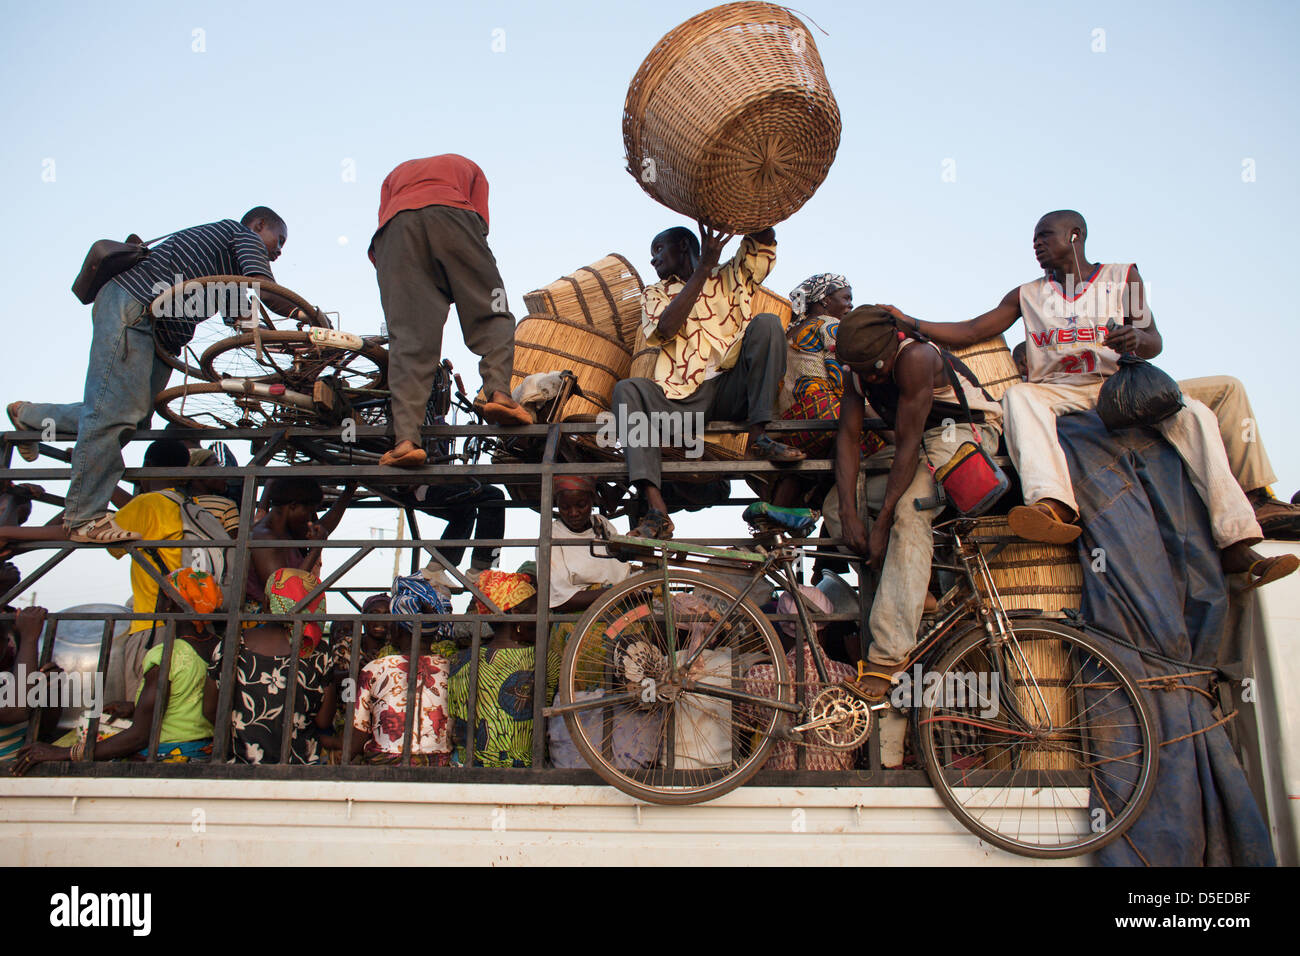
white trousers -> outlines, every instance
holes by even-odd
[[[1023,495],[1028,505],[1050,497],[1079,511],[1072,489],[1067,462],[1057,438],[1056,418],[1063,413],[1095,409],[1101,382],[1082,386],[1052,383],[1022,383],[1011,386],[1003,396],[1004,420],[1009,454],[1019,474]],[[1216,546],[1222,549],[1237,542],[1263,538],[1251,506],[1230,467],[1216,417],[1205,404],[1184,395],[1186,405],[1178,413],[1155,426],[1182,457],[1194,486],[1208,508]]]

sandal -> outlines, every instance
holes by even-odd
[[[775,441],[767,435],[763,435],[750,443],[749,454],[751,458],[770,461],[777,464],[794,463],[805,459],[807,455],[803,451],[790,445]]]
[[[474,411],[487,423],[502,426],[519,426],[536,424],[532,414],[524,407],[516,403],[510,406],[491,401],[489,396],[484,391],[480,391],[473,403]]]
[[[671,539],[674,528],[673,522],[665,512],[655,509],[650,509],[634,529],[628,533],[627,537],[637,537],[655,540],[666,540]]]
[[[1053,544],[1068,544],[1076,540],[1080,535],[1082,530],[1079,525],[1062,520],[1050,506],[1043,502],[1039,502],[1030,506],[1017,506],[1008,513],[1008,521],[1011,531],[1020,538],[1030,541]]]
[[[68,537],[70,541],[97,544],[118,544],[130,541],[142,540],[143,535],[134,531],[129,531],[119,526],[110,514],[70,530]]]
[[[1246,572],[1252,579],[1244,590],[1256,589],[1293,573],[1300,567],[1300,558],[1293,554],[1285,554],[1256,560],[1252,563]]]
[[[427,457],[426,451],[408,440],[403,440],[381,457],[378,463],[381,466],[390,466],[404,468],[418,467],[426,463]]]
[[[862,670],[856,678],[843,681],[838,685],[855,697],[870,704],[878,704],[888,701],[894,682],[895,673],[876,670]],[[862,682],[862,678],[874,678],[888,682],[885,690],[878,690]]]
[[[30,441],[16,443],[15,447],[24,461],[35,462],[40,455],[38,442]],[[16,431],[28,431],[27,427],[18,422],[17,417],[18,409],[26,403],[20,401],[16,401],[9,404],[6,409],[8,417]]]

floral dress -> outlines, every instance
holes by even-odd
[[[257,654],[241,646],[235,667],[235,688],[231,715],[232,753],[238,763],[279,763],[286,692],[293,661],[289,656]],[[298,690],[290,718],[293,722],[290,762],[297,764],[319,764],[323,757],[314,720],[321,709],[331,675],[331,654],[323,647],[318,647],[314,653],[298,660]],[[222,649],[218,643],[209,672],[215,680],[220,677]]]
[[[409,657],[401,653],[375,658],[361,670],[353,722],[355,731],[367,735],[364,751],[367,761],[377,763],[391,762],[401,757],[405,736],[409,674]],[[414,726],[415,738],[412,748],[413,763],[440,766],[449,764],[451,747],[448,736],[447,694],[450,665],[448,658],[439,654],[427,654],[418,657],[417,686],[419,709]]]
[[[844,371],[836,357],[836,340],[840,321],[828,316],[817,316],[791,327],[788,333],[787,372],[778,401],[778,409],[783,420],[839,420]],[[836,434],[834,430],[785,433],[782,440],[805,451],[810,458],[833,456]],[[864,457],[872,454],[885,444],[875,432],[866,431],[862,437],[862,450]]]
[[[531,767],[533,740],[533,698],[535,678],[536,651],[534,646],[481,648],[478,670],[478,692],[476,707],[475,755],[484,767]],[[449,703],[458,764],[467,765],[469,676],[470,651],[466,650],[457,655],[450,681]],[[559,664],[552,649],[548,657],[546,703],[550,703],[557,688]]]

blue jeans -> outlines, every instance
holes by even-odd
[[[112,494],[125,470],[121,448],[137,428],[148,426],[152,418],[154,396],[164,388],[172,370],[155,355],[152,320],[146,308],[115,282],[109,282],[98,292],[92,308],[92,339],[83,402],[66,404],[25,403],[18,411],[18,420],[25,428],[42,429],[45,419],[52,419],[59,432],[77,432],[77,442],[72,455],[72,479],[68,488],[64,525],[71,529],[107,514]]]

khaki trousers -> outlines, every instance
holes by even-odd
[[[933,497],[936,493],[935,481],[923,460],[918,460],[913,478],[897,504],[886,553],[869,619],[872,641],[866,656],[869,661],[886,667],[904,663],[915,644],[929,584],[933,551],[932,524],[938,509],[922,511],[915,508],[915,499]],[[866,475],[868,469],[891,469],[897,449],[890,444],[863,461],[858,483],[859,514],[869,525],[868,512],[877,512],[883,503],[889,473]],[[961,443],[974,440],[969,424],[962,423],[925,431],[922,454],[936,469],[949,461]],[[842,535],[837,492],[833,489],[826,499],[824,514],[828,532],[836,538]],[[981,447],[991,455],[996,451],[1000,435],[999,422],[978,424]]]
[[[1031,504],[1050,497],[1077,511],[1066,460],[1057,438],[1056,419],[1060,414],[1094,409],[1101,382],[1081,386],[1051,383],[1018,383],[1002,396],[1008,451],[1018,472],[1025,503]],[[1188,396],[1184,408],[1155,427],[1178,452],[1186,466],[1193,484],[1208,508],[1216,545],[1221,549],[1242,540],[1263,538],[1252,508],[1231,470],[1217,419],[1206,405]]]
[[[1277,479],[1258,433],[1258,424],[1244,387],[1238,379],[1230,376],[1210,376],[1179,381],[1178,385],[1186,396],[1204,404],[1214,413],[1232,473],[1244,491],[1249,492],[1268,487],[1276,483]]]
[[[395,438],[422,444],[420,433],[441,356],[442,336],[450,305],[454,302],[467,349],[481,357],[479,369],[485,391],[511,393],[515,322],[507,308],[505,290],[493,255],[488,246],[482,217],[470,210],[443,206],[430,206],[398,213],[381,229],[374,242],[377,277],[390,340],[388,373]]]

